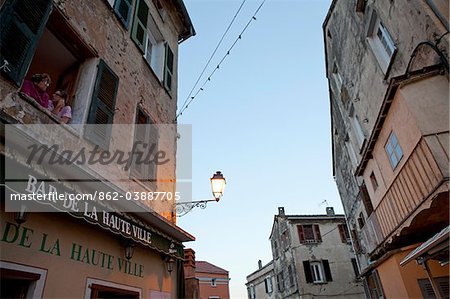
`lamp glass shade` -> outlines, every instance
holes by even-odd
[[[226,182],[226,181],[221,172],[219,171],[217,171],[213,176],[211,179],[211,186],[213,195],[216,200],[219,200],[223,194],[225,188]]]

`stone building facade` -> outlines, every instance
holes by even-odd
[[[413,1],[337,1],[332,3],[323,25],[327,79],[329,83],[330,106],[332,122],[333,172],[344,208],[361,274],[365,279],[366,295],[370,298],[385,297],[389,298],[426,297],[430,295],[430,287],[436,293],[448,292],[448,266],[444,257],[448,255],[448,245],[443,247],[433,256],[415,256],[428,271],[423,271],[419,265],[401,263],[414,248],[436,235],[448,226],[449,105],[448,100],[449,18],[448,1],[435,0]]]
[[[125,298],[169,298],[184,297],[183,242],[193,241],[194,237],[176,225],[174,197],[177,191],[175,183],[177,140],[178,129],[174,125],[177,106],[177,60],[179,43],[196,34],[183,1],[133,0],[62,1],[56,0],[1,0],[0,20],[2,31],[0,38],[0,116],[2,135],[0,151],[1,163],[1,221],[0,228],[2,297],[59,298]],[[72,114],[67,124],[45,106],[41,100],[21,91],[25,83],[45,72],[52,79],[38,82],[45,84],[50,98],[58,89],[67,92]],[[9,200],[15,196],[38,196],[50,198],[50,194],[63,195],[64,200],[49,200],[48,204],[22,203],[17,210],[8,209]],[[139,163],[131,154],[138,144],[155,147],[140,149],[140,153],[147,153],[153,163]],[[51,148],[34,160],[29,145],[34,144]],[[131,159],[125,164],[110,158],[129,153]],[[70,196],[91,196],[96,200],[86,201],[69,199]],[[149,200],[158,192],[172,195],[162,199]],[[157,153],[164,153],[165,163],[157,164]],[[85,153],[91,153],[92,161],[85,157]],[[71,160],[71,153],[77,154],[77,159]]]
[[[275,276],[276,298],[315,298],[316,296],[334,298],[361,298],[363,291],[362,283],[357,279],[358,274],[354,255],[351,247],[349,233],[345,221],[344,215],[336,215],[332,207],[327,207],[327,214],[321,215],[286,215],[283,207],[279,207],[279,214],[275,216],[270,238],[273,257],[273,269]]]
[[[252,273],[247,276],[247,281],[246,285],[249,299],[255,299],[264,298],[268,299],[277,298],[277,291],[274,285],[275,279],[275,274],[274,270],[273,261],[270,262],[263,266],[260,259],[258,262],[258,269]]]

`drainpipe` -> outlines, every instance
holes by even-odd
[[[436,297],[436,299],[442,299],[438,287],[436,283],[433,279],[432,275],[427,263],[427,260],[426,260],[422,258],[418,258],[417,261],[420,265],[421,264],[425,271],[429,280],[431,283],[431,285]]]

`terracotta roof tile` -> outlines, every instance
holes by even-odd
[[[204,261],[196,261],[196,272],[209,273],[219,274],[223,274],[228,275],[228,271],[227,271],[208,262]]]

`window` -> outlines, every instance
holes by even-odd
[[[445,277],[436,277],[432,280],[434,280],[440,294],[441,299],[442,298],[449,298],[449,277],[447,276]],[[429,279],[418,279],[418,283],[422,294],[424,298],[436,298],[436,296]]]
[[[147,39],[144,54],[144,58],[160,81],[164,80],[163,79],[163,65],[165,52],[165,46],[163,37],[156,24],[152,17],[150,15],[149,19]]]
[[[106,281],[88,278],[87,281],[86,295],[85,298],[95,299],[106,298],[123,298],[136,299],[141,298],[141,290],[138,288]]]
[[[289,282],[289,286],[293,286],[294,284],[294,276],[293,269],[291,265],[289,265],[288,268],[288,274]]]
[[[360,273],[359,270],[359,268],[357,262],[355,258],[351,258],[351,261],[355,276],[356,277],[358,277]]]
[[[362,201],[366,211],[366,215],[370,216],[374,209],[365,184],[364,182],[359,188],[360,189],[359,194],[360,197]]]
[[[248,288],[248,295],[249,299],[252,299],[256,298],[255,286],[252,283]]]
[[[358,219],[357,219],[360,230],[361,229],[364,227],[365,223],[365,219],[363,214],[362,211],[359,215]]]
[[[372,171],[370,175],[370,179],[374,193],[377,190],[378,186],[377,180],[373,171]]]
[[[276,259],[279,255],[278,241],[277,243],[276,239],[273,243],[274,253]]]
[[[351,242],[350,237],[347,226],[346,224],[338,224],[339,233],[340,233],[341,242],[345,243],[349,243]]]
[[[367,289],[368,294],[371,299],[385,298],[383,292],[382,288],[377,271],[375,271],[366,277],[365,286]]]
[[[145,53],[145,51],[147,40],[147,25],[149,13],[149,8],[144,0],[137,0],[136,3],[135,11],[132,28],[131,34],[131,38],[142,52]]]
[[[42,269],[6,262],[0,262],[0,279],[1,277],[0,286],[1,284],[0,293],[0,298],[42,298],[47,271]]]
[[[172,81],[173,75],[174,59],[174,55],[171,49],[168,44],[167,42],[165,45],[165,54],[164,75],[164,86],[168,92],[172,91]]]
[[[289,231],[287,230],[285,231],[281,234],[281,241],[282,247],[285,251],[289,249]]]
[[[356,140],[359,147],[359,149],[361,149],[366,139],[360,123],[360,121],[354,110],[354,107],[352,103],[349,108],[349,116],[350,120],[353,130],[353,134]]]
[[[129,23],[131,15],[132,7],[132,0],[116,0],[114,6],[114,11],[116,15],[121,22],[125,27],[126,28],[128,28]]]
[[[319,225],[314,224],[316,225],[299,225],[297,226],[300,243],[315,243],[322,242],[319,226]]]
[[[211,285],[212,287],[216,287],[217,286],[216,279],[217,278],[212,278],[211,281]]]
[[[324,260],[320,261],[303,261],[303,265],[305,274],[306,282],[309,283],[322,283],[331,282],[332,280],[331,271],[330,269],[328,260]]]
[[[342,86],[343,85],[343,81],[338,69],[336,62],[333,63],[332,73],[332,77],[334,82],[335,88],[335,93],[336,95],[340,95]]]
[[[361,246],[359,240],[356,228],[356,225],[354,225],[351,231],[352,241],[353,241],[353,245],[355,252],[355,253],[359,253],[363,250],[361,250]]]
[[[97,75],[87,122],[89,124],[95,124],[92,126],[86,126],[85,137],[104,149],[108,149],[109,147],[111,131],[111,124],[112,124],[115,111],[115,103],[119,80],[117,76],[106,64],[103,60],[100,60],[98,67]]]
[[[403,154],[402,150],[398,142],[396,135],[392,132],[389,137],[387,142],[385,146],[385,149],[392,167],[394,170],[403,156]]]
[[[4,73],[19,86],[20,86],[31,61],[39,40],[43,33],[46,24],[52,10],[52,0],[29,0],[15,1],[9,0],[2,6],[0,17],[0,22],[2,33],[0,36],[0,64],[7,62],[9,71]]]
[[[59,89],[65,90],[68,95],[67,101],[72,107],[72,115],[71,124],[85,122],[85,107],[89,105],[91,90],[81,86],[86,86],[95,75],[97,63],[95,50],[84,41],[70,25],[58,8],[52,7],[52,1],[38,0],[34,1],[28,0],[7,0],[2,8],[0,17],[2,32],[0,36],[0,62],[7,61],[9,71],[2,73],[16,83],[19,88],[24,79],[30,79],[34,73],[42,73],[43,70],[50,75],[52,83],[47,90],[48,95]],[[23,15],[23,11],[33,11],[36,13]]]
[[[158,13],[163,21],[165,21],[166,15],[166,13],[164,7],[163,8],[162,4],[160,0],[154,0],[152,1],[156,8],[158,12]]]
[[[371,17],[369,22],[368,31],[367,35],[369,43],[384,74],[387,73],[390,66],[391,61],[396,52],[396,48],[391,36],[386,28],[380,20],[375,11],[372,11]]]
[[[272,280],[271,276],[267,276],[264,281],[265,285],[265,289],[266,293],[272,293],[273,291],[273,287]]]
[[[149,155],[156,154],[158,147],[158,141],[159,137],[158,133],[158,129],[149,116],[144,112],[142,108],[138,107],[137,111],[136,122],[134,137],[134,143],[136,146],[136,151],[145,153],[142,155],[146,157],[148,152]],[[156,189],[157,164],[153,162],[149,163],[145,163],[145,161],[137,160],[142,158],[135,154],[133,162],[133,166],[131,171],[131,175],[139,180],[146,185],[150,187],[154,190]],[[211,285],[215,283],[215,279],[212,280]],[[148,159],[154,160],[151,155]]]
[[[281,273],[277,274],[277,285],[278,291],[283,292],[284,290],[284,277],[283,272],[279,272]]]

